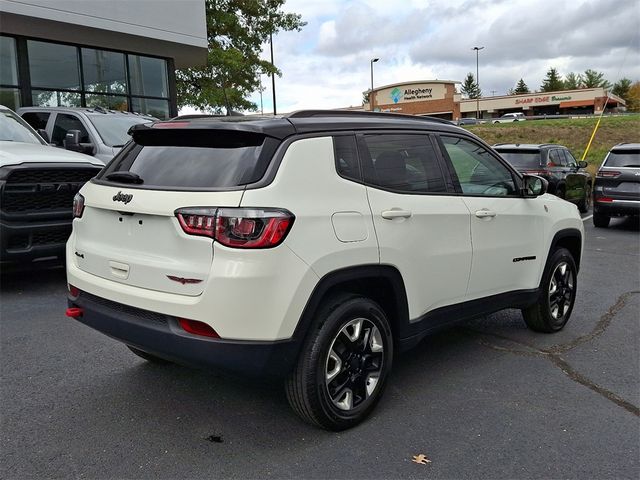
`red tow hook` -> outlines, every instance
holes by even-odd
[[[70,307],[72,308],[67,308],[65,313],[67,317],[75,318],[82,317],[82,316],[84,312],[82,308],[74,307]]]

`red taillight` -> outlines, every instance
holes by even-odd
[[[73,203],[72,211],[73,213],[73,218],[81,218],[83,213],[84,207],[84,197],[79,193],[78,193],[74,196]]]
[[[220,338],[213,328],[207,324],[203,322],[192,320],[180,318],[178,320],[180,325],[184,330],[188,332],[196,335],[205,336],[213,338]]]
[[[621,172],[617,171],[605,170],[601,170],[597,172],[597,177],[604,178],[615,178],[621,175]]]
[[[613,202],[613,198],[608,197],[604,196],[596,196],[595,198],[596,202],[605,203],[609,203]]]
[[[79,296],[80,292],[80,290],[76,287],[70,284],[68,284],[68,289],[71,297],[75,298]]]
[[[186,208],[175,211],[184,233],[194,235],[207,236],[228,247],[239,248],[269,248],[277,246],[284,240],[292,225],[295,217],[288,211],[279,209],[241,208],[221,208],[217,209],[197,208]]]

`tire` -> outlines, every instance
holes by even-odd
[[[539,332],[552,333],[562,330],[568,321],[574,305],[577,289],[577,271],[574,259],[570,252],[564,248],[558,248],[552,254],[548,260],[544,271],[539,289],[539,296],[537,301],[534,305],[522,310],[524,321],[531,330]]]
[[[168,360],[161,358],[147,352],[143,351],[131,346],[127,345],[128,348],[136,355],[140,357],[149,362],[159,365],[167,365],[173,363]]]
[[[593,223],[595,227],[600,228],[607,228],[609,225],[610,221],[610,217],[606,215],[599,213],[594,213],[593,218]]]
[[[584,196],[577,205],[580,212],[583,213],[587,213],[590,209],[592,198],[592,188],[591,184],[586,184],[585,189]]]
[[[297,365],[286,381],[285,385],[288,401],[295,412],[306,422],[329,430],[338,431],[350,428],[360,423],[370,414],[381,397],[392,365],[393,351],[392,333],[385,313],[374,301],[358,295],[337,295],[327,300],[317,314],[310,332],[303,346]]]

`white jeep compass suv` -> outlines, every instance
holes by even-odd
[[[128,345],[134,353],[152,362],[168,361],[259,376],[271,375],[285,379],[287,396],[294,410],[308,422],[333,430],[346,429],[365,419],[380,399],[396,352],[414,346],[427,334],[446,325],[508,308],[520,308],[529,328],[547,333],[563,329],[573,309],[583,242],[583,224],[575,206],[545,192],[547,183],[540,177],[521,175],[477,137],[442,120],[399,115],[305,110],[282,118],[192,118],[132,127],[132,141],[75,197],[73,233],[67,243],[68,315]]]

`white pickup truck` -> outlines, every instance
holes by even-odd
[[[490,120],[493,124],[501,123],[508,123],[527,120],[524,114],[520,112],[513,113],[507,113],[498,118]]]

